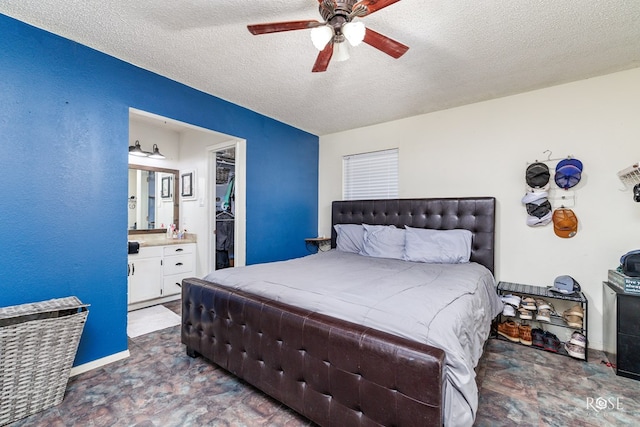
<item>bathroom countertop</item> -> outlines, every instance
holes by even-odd
[[[184,244],[191,243],[197,243],[196,235],[191,233],[186,233],[184,239],[177,239],[169,238],[163,234],[158,234],[140,235],[130,236],[129,241],[135,241],[139,242],[141,247],[163,246],[170,245]]]

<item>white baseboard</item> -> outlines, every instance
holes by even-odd
[[[181,294],[175,294],[177,295],[172,295],[160,298],[134,303],[128,305],[128,311],[131,311],[156,305],[181,299]]]
[[[597,341],[589,340],[589,341],[588,345],[589,349],[599,350],[600,351],[604,351],[604,345],[602,341]]]
[[[129,349],[121,352],[113,354],[109,356],[89,362],[88,363],[72,367],[70,373],[70,377],[72,377],[89,371],[106,365],[126,358],[130,356]]]

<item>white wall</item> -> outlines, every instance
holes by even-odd
[[[153,159],[146,157],[141,157],[129,156],[129,164],[171,169],[178,169],[179,163],[179,153],[180,135],[178,132],[152,125],[148,123],[131,121],[129,131],[129,141],[128,145],[133,145],[137,139],[140,143],[143,151],[152,151],[153,144],[157,144],[160,152],[167,158],[164,159]],[[173,208],[175,197],[173,183],[171,189],[172,195],[172,199],[161,199],[160,194],[156,194],[156,216],[158,228],[162,225],[168,226],[173,216]],[[160,191],[161,179],[161,175],[156,176],[156,188]],[[144,200],[138,200],[138,206],[144,205]],[[134,217],[133,223],[137,221]],[[131,218],[128,223],[132,223]],[[143,223],[138,220],[138,224]]]
[[[617,267],[620,255],[632,249],[640,248],[640,204],[633,202],[630,190],[625,192],[615,173],[640,160],[640,68],[508,97],[320,137],[319,198],[319,235],[330,235],[330,201],[341,199],[342,155],[398,147],[400,167],[400,197],[496,196],[498,202],[497,225],[496,280],[550,286],[556,276],[566,274],[573,276],[581,285],[589,301],[589,347],[602,349],[602,282],[607,276],[607,270]],[[548,158],[544,150],[552,150],[552,158],[574,156],[584,163],[582,182],[574,188],[576,196],[574,210],[579,219],[579,231],[575,237],[565,240],[554,235],[552,224],[537,229],[525,226],[526,212],[520,200],[525,193],[524,174],[527,163]]]
[[[209,249],[211,245],[210,239],[213,239],[213,227],[208,216],[209,212],[210,199],[209,195],[210,187],[209,178],[210,174],[208,165],[209,159],[209,147],[218,143],[232,139],[231,137],[221,134],[208,133],[199,131],[187,131],[182,134],[180,149],[181,162],[180,167],[181,173],[195,171],[195,200],[182,200],[180,204],[181,227],[191,233],[196,233],[198,237],[197,274],[200,278],[209,272],[209,261],[208,256],[216,256],[210,253]]]
[[[199,278],[207,273],[209,240],[211,231],[208,226],[207,207],[208,201],[206,197],[207,186],[206,179],[208,175],[207,166],[207,147],[229,139],[229,136],[206,130],[202,130],[187,124],[183,126],[172,120],[166,119],[164,123],[171,122],[171,126],[164,126],[161,120],[157,123],[138,121],[130,121],[129,145],[133,145],[135,140],[139,140],[144,151],[151,151],[153,144],[157,144],[161,153],[167,158],[163,159],[153,159],[142,157],[129,157],[129,163],[133,164],[178,170],[180,175],[188,171],[195,171],[195,184],[196,200],[183,200],[179,194],[172,196],[178,198],[180,206],[179,211],[179,223],[180,229],[185,229],[190,233],[196,234],[197,242],[197,254],[196,273]]]

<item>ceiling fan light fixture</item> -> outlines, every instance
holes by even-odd
[[[341,30],[343,34],[347,40],[352,46],[356,46],[360,44],[364,40],[366,29],[364,23],[357,21],[359,22],[349,22],[343,25]]]
[[[356,46],[363,42],[396,59],[405,54],[409,47],[382,34],[378,33],[361,23],[359,19],[370,15],[375,12],[398,2],[400,0],[318,0],[320,14],[324,22],[311,19],[277,22],[249,25],[247,27],[251,34],[255,35],[275,33],[296,30],[310,30],[311,38],[315,47],[320,51],[311,72],[325,72],[333,57],[336,61],[343,61],[349,58],[349,46],[343,41],[348,40],[350,45]]]
[[[325,47],[332,39],[334,35],[333,27],[327,25],[323,25],[313,28],[311,31],[311,38],[314,45],[318,50],[322,51]]]
[[[347,44],[344,41],[337,43],[334,44],[334,49],[333,58],[334,60],[339,62],[348,60],[350,57]]]

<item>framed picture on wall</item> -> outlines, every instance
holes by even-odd
[[[164,176],[166,177],[162,177],[161,184],[161,198],[166,199],[172,198],[171,197],[171,177],[169,176]]]
[[[181,195],[184,200],[195,200],[195,171],[189,171],[181,174]]]

